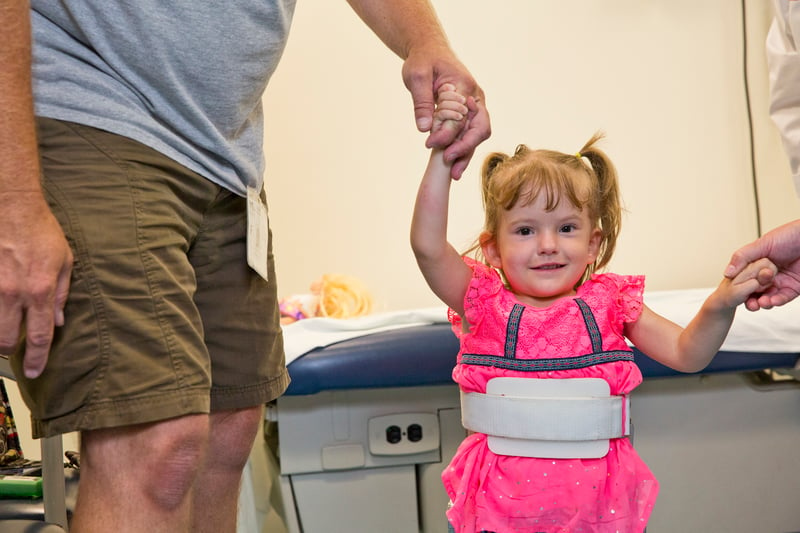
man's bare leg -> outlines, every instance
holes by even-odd
[[[259,406],[242,410],[215,412],[210,415],[210,434],[208,451],[205,462],[196,479],[193,491],[192,533],[206,533],[235,532],[242,473],[250,455],[263,414],[263,407]]]
[[[81,438],[81,475],[78,498],[71,526],[71,533],[131,532],[164,533],[189,532],[192,488],[206,454],[209,431],[209,415],[191,415],[150,424],[82,432]]]

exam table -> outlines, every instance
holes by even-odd
[[[284,329],[292,384],[271,408],[268,417],[277,426],[280,484],[286,529],[290,533],[363,531],[444,533],[447,500],[439,476],[466,433],[461,426],[458,388],[450,380],[458,345],[442,310],[417,310],[348,321],[308,319]],[[800,514],[796,501],[800,494],[800,408],[800,387],[793,373],[800,359],[800,302],[782,308],[752,314],[741,308],[723,349],[701,374],[681,374],[661,365],[632,347],[646,381],[631,395],[635,446],[661,482],[661,494],[647,532],[652,533],[725,531],[731,533],[800,531]],[[680,324],[687,324],[709,291],[701,290],[655,292],[645,298],[649,307]]]

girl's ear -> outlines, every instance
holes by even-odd
[[[587,265],[595,262],[599,253],[600,246],[602,239],[602,231],[598,228],[594,228],[590,237],[589,244],[589,259]]]
[[[491,266],[498,269],[502,268],[500,255],[495,236],[488,232],[484,231],[479,237],[479,242],[484,256]]]

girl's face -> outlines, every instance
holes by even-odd
[[[574,288],[581,278],[587,266],[595,261],[601,240],[601,231],[593,226],[585,209],[579,210],[563,197],[555,209],[549,212],[545,210],[546,199],[544,194],[540,194],[534,202],[524,206],[518,205],[500,214],[496,236],[483,235],[482,246],[484,255],[492,266],[502,270],[512,291],[521,302],[538,307],[546,307],[558,299],[576,294]]]

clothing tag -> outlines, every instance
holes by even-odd
[[[266,200],[260,192],[264,189],[258,190],[248,186],[247,191],[247,218],[248,222],[247,243],[247,258],[249,266],[259,274],[264,280],[268,280],[268,260],[269,226]]]

